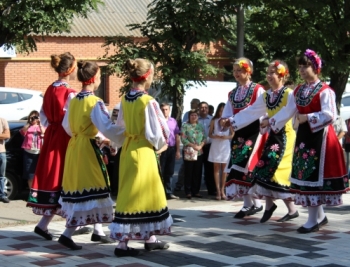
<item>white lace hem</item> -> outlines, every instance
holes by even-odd
[[[294,200],[294,194],[290,193],[286,193],[275,191],[268,189],[265,188],[257,184],[256,184],[249,190],[248,194],[253,194],[257,196],[257,198],[262,199],[265,197],[269,197],[275,199],[290,200]]]
[[[109,225],[110,233],[110,237],[115,240],[123,241],[130,240],[145,240],[149,239],[153,235],[165,235],[171,233],[171,226],[173,222],[171,215],[170,214],[168,218],[160,222],[149,223],[139,224],[124,224],[112,223]]]
[[[249,194],[248,192],[251,187],[243,185],[237,184],[231,183],[233,184],[231,184],[225,188],[226,192],[227,201],[228,200],[232,200],[238,197],[238,198],[242,198],[244,195],[248,195]]]
[[[92,200],[84,202],[79,203],[75,203],[63,202],[60,197],[59,202],[61,205],[61,216],[66,219],[66,227],[73,227],[86,225],[90,224],[101,223],[107,223],[112,222],[113,218],[114,212],[113,208],[114,202],[109,196],[108,198]]]
[[[55,215],[62,216],[62,212],[60,208],[50,209],[46,208],[32,207],[32,210],[34,214],[44,216],[48,216],[50,217]]]
[[[342,195],[343,194],[335,194],[329,195],[325,194],[307,195],[302,195],[296,192],[295,197],[295,204],[298,205],[305,207],[311,206],[312,207],[318,206],[324,204],[328,206],[335,206],[343,204]]]

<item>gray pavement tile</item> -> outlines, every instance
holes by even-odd
[[[274,234],[259,236],[242,233],[243,234],[236,234],[228,235],[236,238],[240,238],[257,242],[260,242],[265,243],[271,245],[279,246],[288,248],[301,250],[306,251],[318,251],[323,250],[323,248],[315,247],[316,246],[323,242],[312,241],[301,239],[294,237],[284,235]]]
[[[254,267],[252,266],[257,267],[263,267],[270,266],[269,264],[265,264],[256,262],[248,262],[250,263],[239,264],[236,266],[243,267]]]
[[[307,253],[298,254],[294,255],[296,256],[309,259],[316,259],[324,257],[328,257],[328,255],[321,254],[309,252]]]

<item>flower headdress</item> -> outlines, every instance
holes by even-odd
[[[251,74],[251,69],[249,65],[246,61],[242,60],[241,59],[238,63],[239,67],[243,69],[245,69],[246,72],[250,74]]]
[[[277,71],[278,74],[283,77],[287,75],[289,73],[288,69],[278,61],[275,61],[274,66],[276,67]]]
[[[310,49],[307,49],[304,54],[312,63],[317,73],[320,73],[320,71],[322,67],[322,61],[320,57],[316,54],[316,52]]]

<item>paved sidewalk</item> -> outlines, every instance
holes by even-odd
[[[18,267],[23,266],[56,266],[103,267],[112,266],[135,267],[179,266],[186,267],[219,267],[240,266],[249,267],[278,266],[282,267],[303,266],[350,266],[349,242],[350,234],[349,224],[350,194],[344,196],[344,205],[339,207],[327,208],[326,212],[329,223],[318,232],[305,235],[297,234],[296,229],[307,219],[307,209],[299,208],[300,217],[286,223],[279,223],[275,221],[286,214],[286,209],[282,201],[276,201],[278,207],[270,221],[263,224],[259,223],[262,213],[243,219],[234,219],[232,214],[240,209],[242,202],[233,202],[209,200],[169,200],[169,207],[174,220],[171,235],[159,238],[170,243],[170,250],[146,252],[141,256],[134,258],[130,257],[120,258],[115,257],[113,253],[115,245],[94,243],[90,241],[90,235],[73,236],[74,241],[84,247],[79,251],[71,251],[57,243],[57,239],[64,229],[64,221],[55,221],[50,224],[50,230],[55,236],[54,241],[46,241],[33,233],[34,224],[26,224],[2,228],[0,230],[0,266]],[[129,245],[138,248],[143,248],[143,242],[130,241]],[[3,212],[4,204],[0,204],[0,217],[6,216]],[[108,224],[103,227],[108,232]]]

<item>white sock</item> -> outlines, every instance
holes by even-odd
[[[243,198],[244,204],[243,202],[243,207],[249,208],[253,205],[252,202],[253,204],[252,197],[249,195],[244,195]]]
[[[50,216],[43,216],[37,225],[37,227],[38,227],[44,231],[46,231],[48,227],[49,223],[50,223],[54,216],[54,215]]]
[[[95,224],[94,225],[94,231],[93,233],[98,235],[101,236],[105,236],[105,234],[103,230],[102,225],[101,223],[97,223]]]
[[[319,224],[325,217],[326,216],[322,205],[321,205],[319,206],[318,207],[318,218],[317,220]]]
[[[78,227],[69,227],[71,228],[66,228],[64,232],[61,234],[63,235],[67,237],[67,238],[72,239],[71,236],[72,238],[72,235],[76,229]]]
[[[120,241],[117,246],[118,249],[122,249],[127,250],[127,245],[128,241],[122,241],[124,242]]]
[[[262,205],[261,201],[259,200],[261,199],[256,199],[252,197],[252,199],[253,203],[256,208],[260,208]]]
[[[157,239],[155,235],[152,235],[149,239],[144,242],[149,243],[154,243],[158,240]]]
[[[306,228],[310,228],[314,226],[319,222],[317,222],[318,214],[318,207],[310,207],[309,205],[308,210],[308,220],[303,226]]]

